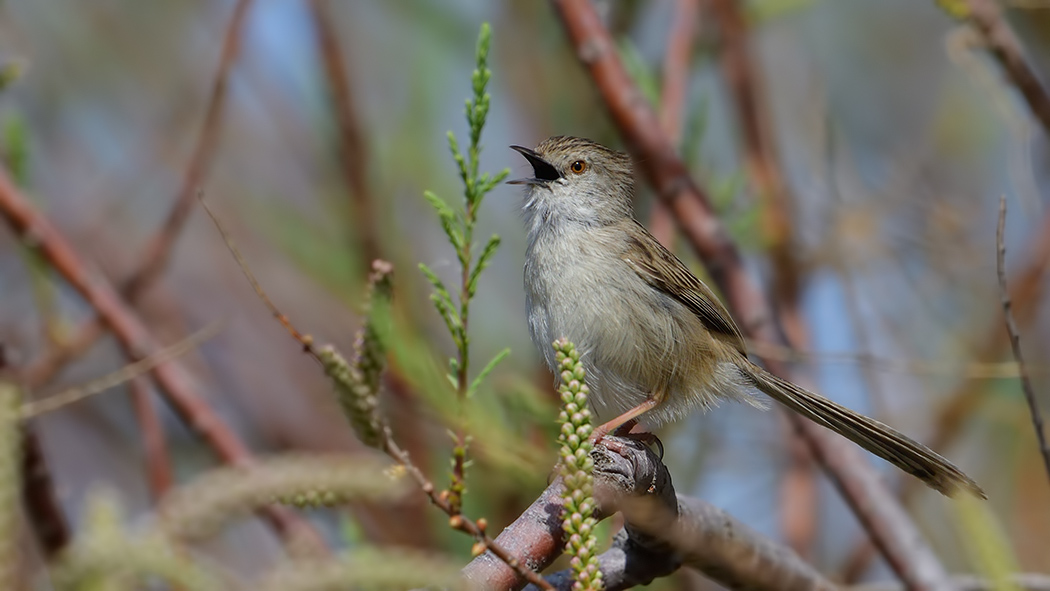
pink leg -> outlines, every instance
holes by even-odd
[[[610,433],[619,434],[625,429],[624,433],[629,432],[636,422],[638,417],[655,407],[659,403],[656,397],[651,396],[642,403],[619,416],[601,425],[595,429],[591,436],[592,442],[597,443]]]

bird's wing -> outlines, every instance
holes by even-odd
[[[689,271],[687,267],[673,254],[665,248],[640,224],[635,225],[648,240],[631,237],[622,258],[649,285],[680,302],[692,311],[715,336],[732,345],[746,357],[746,349],[741,332],[727,310],[711,289]]]

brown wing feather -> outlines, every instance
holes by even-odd
[[[622,258],[641,277],[654,288],[672,297],[683,304],[699,317],[707,328],[722,340],[732,345],[746,357],[746,349],[741,332],[728,312],[711,289],[691,273],[685,265],[672,253],[665,248],[640,224],[635,223],[638,229],[648,240],[638,239],[629,233],[630,239]]]

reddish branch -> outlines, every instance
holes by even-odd
[[[154,500],[161,498],[171,487],[173,482],[172,469],[162,423],[156,407],[155,400],[151,395],[147,380],[142,377],[136,377],[129,382],[135,414],[143,436],[145,463],[148,484]]]
[[[357,242],[355,246],[361,261],[371,261],[381,257],[381,246],[373,199],[369,186],[367,175],[369,163],[362,127],[359,120],[347,68],[339,40],[339,36],[333,23],[328,0],[310,0],[311,11],[317,35],[318,50],[323,66],[338,127],[341,170],[350,193],[350,212]]]
[[[218,68],[208,101],[203,123],[176,197],[163,225],[147,244],[144,253],[135,270],[121,285],[121,296],[133,305],[167,266],[175,242],[185,224],[194,202],[194,196],[205,176],[215,153],[225,102],[228,76],[241,44],[241,32],[251,0],[239,0],[227,26]],[[151,490],[156,495],[163,493],[171,484],[171,470],[162,425],[147,387],[140,378],[131,382],[131,397],[143,436],[146,455],[146,469]],[[50,349],[24,373],[24,380],[30,389],[37,388],[51,379],[65,364],[86,352],[104,334],[105,326],[100,313],[76,329],[73,336],[61,346]]]
[[[133,271],[121,285],[121,294],[128,302],[135,303],[167,266],[173,246],[184,225],[193,206],[195,196],[207,173],[215,153],[225,105],[229,74],[241,44],[241,33],[251,0],[238,0],[226,29],[218,67],[208,100],[203,122],[178,192],[163,225],[145,246],[143,255]],[[36,388],[50,380],[65,364],[86,352],[104,332],[103,320],[97,316],[82,324],[64,346],[50,350],[24,373],[24,379],[30,389]]]
[[[591,3],[586,0],[554,0],[554,4],[582,63],[588,69],[625,141],[636,155],[642,170],[663,200],[670,206],[688,239],[708,267],[713,280],[727,297],[729,306],[739,320],[746,336],[759,341],[777,342],[782,340],[777,326],[773,323],[769,305],[742,265],[739,252],[722,224],[713,213],[707,194],[691,179],[684,164],[677,156],[674,147],[661,130],[655,115],[620,61],[614,43]],[[916,589],[943,588],[945,577],[943,568],[919,534],[914,524],[858,451],[818,426],[792,414],[790,420],[803,436],[814,456],[829,475],[899,577]],[[785,375],[784,365],[767,360],[767,367],[778,374]]]
[[[739,131],[743,139],[745,168],[761,204],[763,233],[772,264],[774,301],[781,324],[790,341],[799,346],[807,345],[808,336],[799,305],[801,285],[800,266],[796,256],[791,211],[794,201],[782,176],[770,123],[770,116],[759,65],[753,54],[751,29],[740,0],[710,0],[713,14],[718,22],[721,42],[720,54],[723,77],[735,108]],[[813,544],[815,536],[816,486],[813,475],[813,462],[805,446],[793,441],[790,450],[790,466],[782,484],[783,509],[781,513],[784,533],[794,549],[804,555]]]
[[[690,59],[698,26],[699,12],[699,0],[676,0],[673,23],[668,39],[663,72],[663,84],[661,94],[660,123],[673,144],[679,145],[690,79],[689,73]],[[657,199],[652,206],[650,222],[650,229],[655,237],[669,249],[673,249],[674,221],[667,206]]]
[[[96,312],[104,325],[114,336],[127,359],[135,361],[148,357],[160,348],[143,323],[102,275],[81,258],[65,238],[15,187],[5,171],[0,171],[0,215],[23,241],[39,253],[84,299]],[[177,363],[169,361],[158,365],[151,372],[159,388],[183,420],[207,442],[224,462],[234,465],[249,465],[253,460],[251,452],[207,402],[197,393],[191,376]],[[283,507],[270,507],[264,513],[283,535],[296,539],[312,536],[319,548],[322,543],[310,526]]]

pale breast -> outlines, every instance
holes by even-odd
[[[551,343],[558,338],[568,338],[580,349],[591,387],[595,410],[607,420],[642,402],[653,392],[678,393],[678,403],[701,394],[705,386],[694,383],[699,376],[714,375],[714,367],[705,367],[705,341],[696,339],[704,330],[695,316],[680,303],[655,290],[624,263],[612,242],[599,229],[538,233],[530,242],[525,271],[525,279],[530,331],[534,342],[544,354],[549,366],[555,369],[555,358]]]

